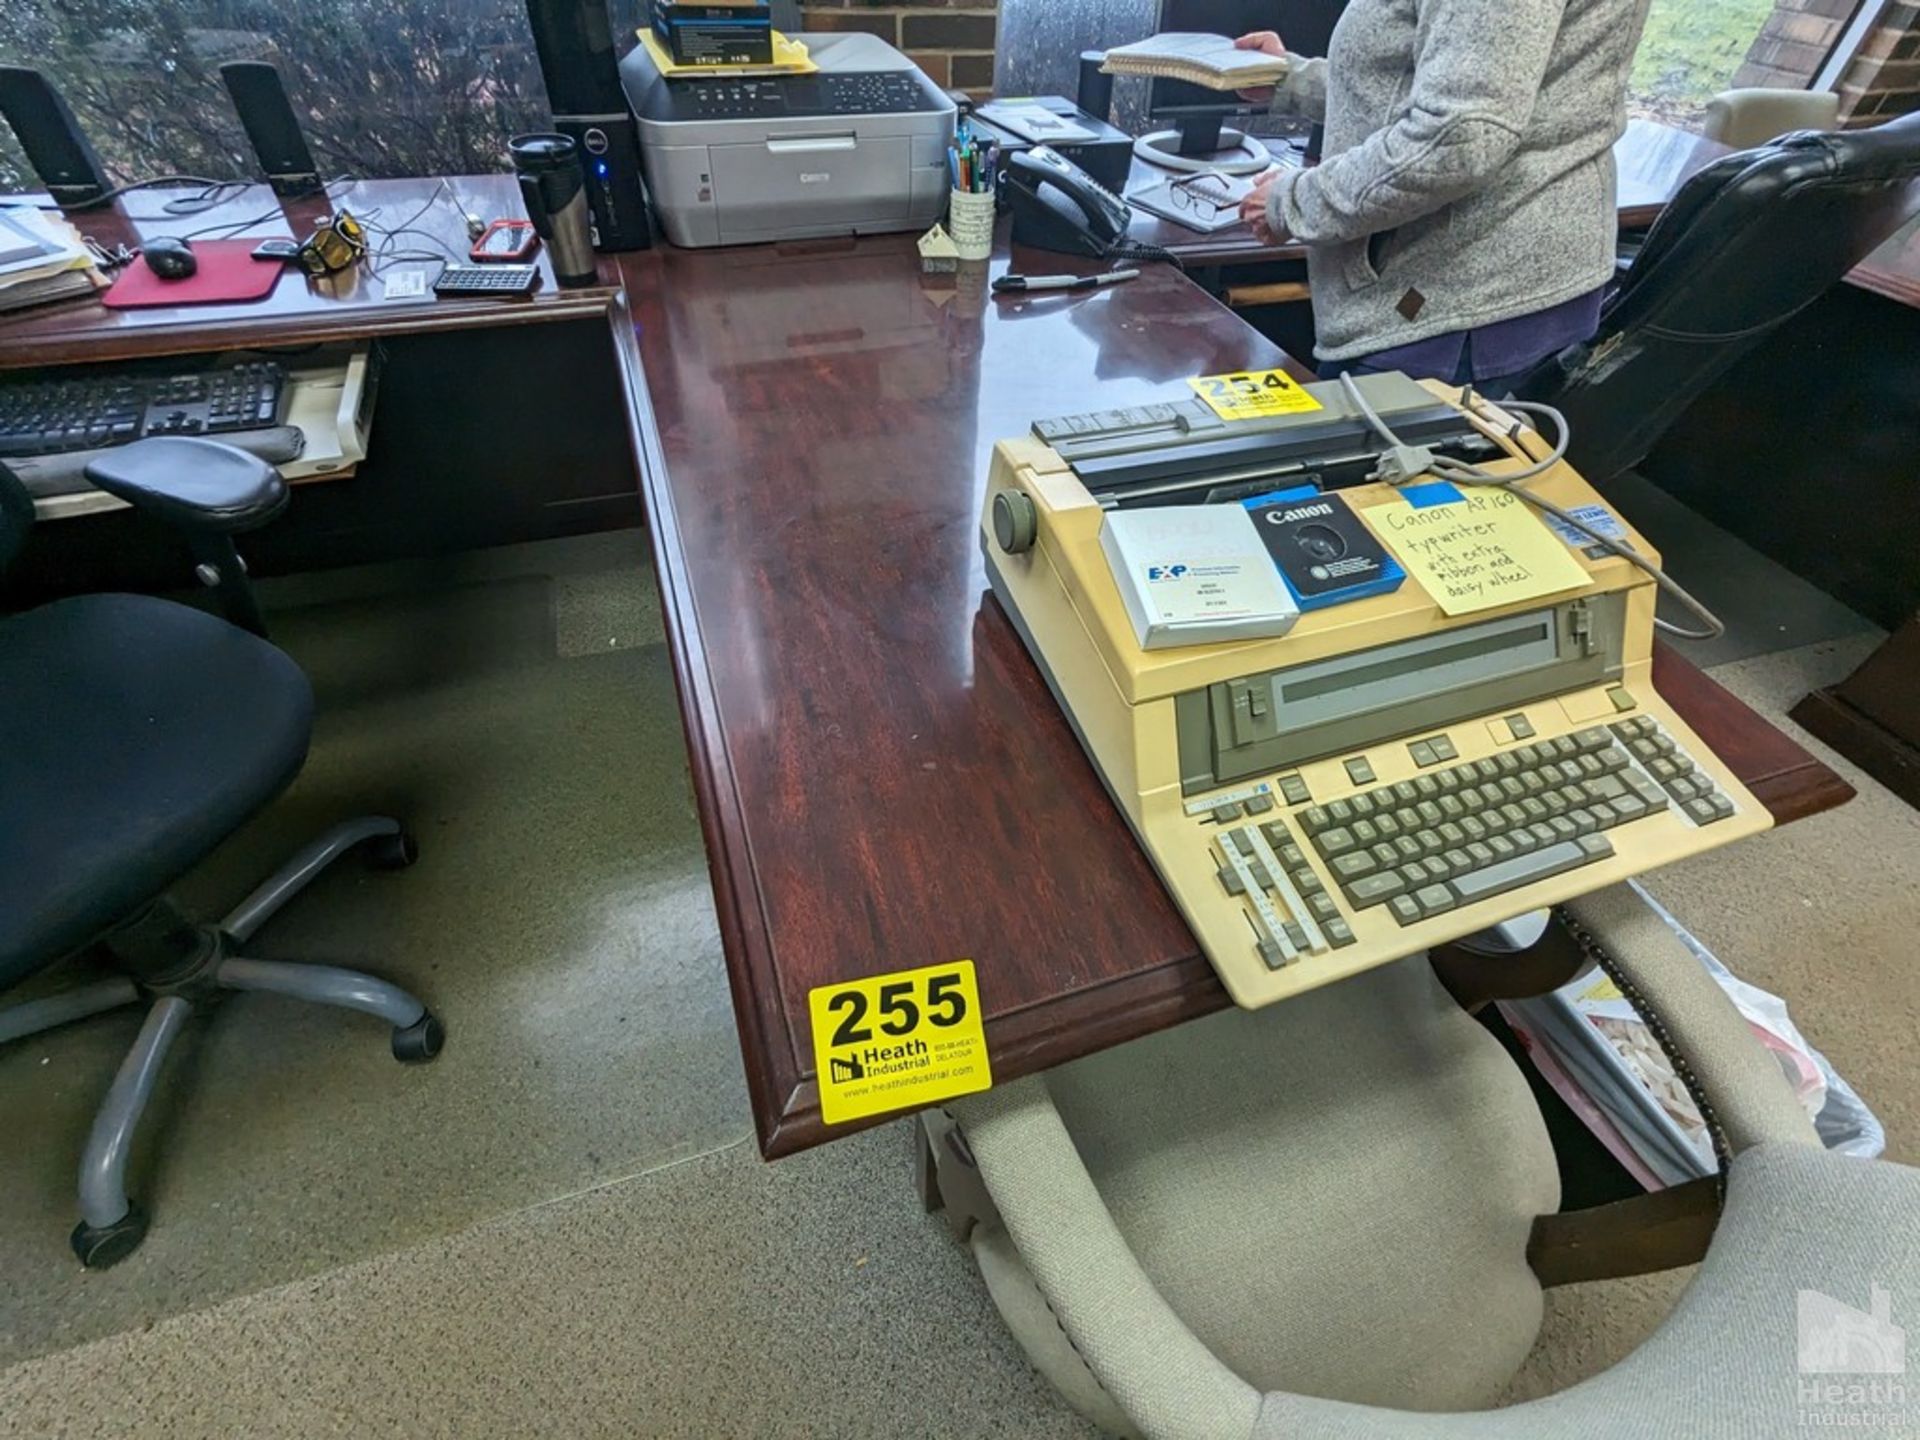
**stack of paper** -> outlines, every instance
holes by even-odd
[[[1102,69],[1104,73],[1177,79],[1211,89],[1227,91],[1275,86],[1285,79],[1290,67],[1288,58],[1258,51],[1238,49],[1232,39],[1221,35],[1200,33],[1164,33],[1106,51]]]
[[[94,292],[101,283],[92,256],[78,232],[62,217],[27,206],[0,208],[0,313]]]

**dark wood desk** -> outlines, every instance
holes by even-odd
[[[85,303],[0,323],[0,356],[20,366],[379,335],[393,350],[371,457],[355,481],[301,488],[287,518],[248,538],[259,571],[341,563],[368,534],[398,553],[465,548],[529,522],[518,511],[487,519],[502,493],[523,490],[592,526],[638,522],[637,487],[646,501],[760,1143],[770,1157],[827,1140],[811,1070],[805,994],[824,980],[965,956],[977,961],[996,1075],[1011,1079],[1226,1006],[1227,996],[1115,811],[1006,618],[986,594],[975,530],[991,445],[1041,414],[1146,401],[1203,372],[1272,365],[1310,374],[1189,281],[1163,265],[1110,292],[993,301],[982,269],[935,279],[919,274],[909,236],[698,252],[656,251],[609,262],[604,277],[625,284],[520,302],[385,304],[355,282],[336,295],[284,280],[270,307],[200,307],[133,320]],[[1851,793],[1839,778],[1682,659],[1661,655],[1661,687],[1783,822],[1839,803]],[[103,565],[124,566],[133,535],[107,516],[40,529],[98,541]],[[428,182],[393,182],[368,197],[404,218],[432,192]],[[510,211],[511,192],[461,181],[460,191]],[[67,586],[85,580],[67,556],[47,570]],[[1062,256],[1026,255],[1023,267],[1074,266]],[[474,371],[512,377],[501,387],[475,384]]]
[[[290,269],[260,302],[114,311],[83,298],[0,317],[0,371],[248,349],[298,351],[322,342],[379,340],[386,351],[369,454],[353,478],[299,486],[287,516],[247,538],[244,549],[257,575],[444,552],[641,522],[607,313],[617,294],[618,265],[604,259],[602,284],[561,291],[542,258],[543,285],[526,300],[384,300],[380,279],[363,268],[315,282]],[[164,528],[127,511],[38,526],[32,543],[6,575],[0,603],[23,603],[74,590],[178,585],[183,571],[175,540]],[[378,225],[413,227],[398,243],[408,250],[467,250],[464,209],[492,218],[525,214],[512,176],[369,182],[335,190],[335,199]],[[323,201],[276,202],[262,185],[198,216],[165,216],[163,206],[186,191],[137,191],[106,209],[69,214],[83,232],[110,244],[246,221],[233,235],[304,235],[328,207]]]
[[[969,956],[977,966],[995,1076],[1009,1080],[1227,1006],[1228,998],[1112,804],[1007,619],[987,593],[975,534],[991,445],[1042,415],[1164,397],[1194,374],[1295,363],[1168,266],[1099,295],[991,300],[983,274],[922,278],[906,237],[857,242],[631,256],[621,264],[633,310],[623,355],[689,747],[761,1147],[772,1158],[832,1138],[819,1117],[806,1007],[808,989],[831,980]],[[1841,803],[1852,793],[1832,772],[1678,656],[1661,654],[1661,687],[1783,822]],[[1020,256],[1022,267],[1073,265],[1061,256]]]
[[[1853,284],[1915,309],[1920,309],[1920,220],[1915,220],[1871,254],[1848,278]]]
[[[605,284],[563,291],[555,285],[550,264],[541,252],[542,287],[526,300],[385,300],[382,282],[365,267],[317,280],[290,266],[265,298],[245,303],[110,310],[91,300],[70,300],[0,318],[0,369],[123,359],[251,345],[280,346],[373,338],[381,335],[434,333],[601,316],[606,311],[617,272],[611,261],[603,262]],[[276,200],[265,186],[253,186],[200,215],[168,216],[163,206],[192,191],[152,189],[134,192],[99,210],[72,211],[66,216],[84,234],[109,246],[230,226],[206,238],[283,236],[303,239],[333,209],[344,207],[375,225],[411,227],[395,241],[396,249],[466,255],[469,243],[462,213],[469,209],[485,218],[525,217],[517,186],[509,174],[449,180],[374,180],[333,187],[331,199]]]

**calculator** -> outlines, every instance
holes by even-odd
[[[540,285],[537,265],[488,264],[484,265],[448,264],[432,286],[437,295],[456,297],[516,297],[530,294]]]

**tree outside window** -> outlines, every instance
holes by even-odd
[[[37,67],[61,90],[117,182],[175,173],[221,178],[255,177],[259,171],[219,77],[219,64],[234,60],[267,60],[279,69],[321,171],[363,177],[483,173],[504,168],[507,136],[548,126],[549,110],[522,0],[0,0],[0,61]],[[0,192],[38,188],[8,127],[0,123]],[[614,6],[618,32],[631,39],[645,0],[620,0]]]

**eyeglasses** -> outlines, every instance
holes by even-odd
[[[319,277],[343,271],[358,263],[367,253],[366,232],[361,222],[345,209],[335,213],[330,220],[317,224],[312,235],[302,244],[298,253],[298,261],[311,276]]]
[[[1222,188],[1203,189],[1210,181],[1215,188],[1223,184],[1223,176],[1203,172],[1172,181],[1168,187],[1169,197],[1178,208],[1200,210],[1211,216],[1237,208],[1240,200]]]

